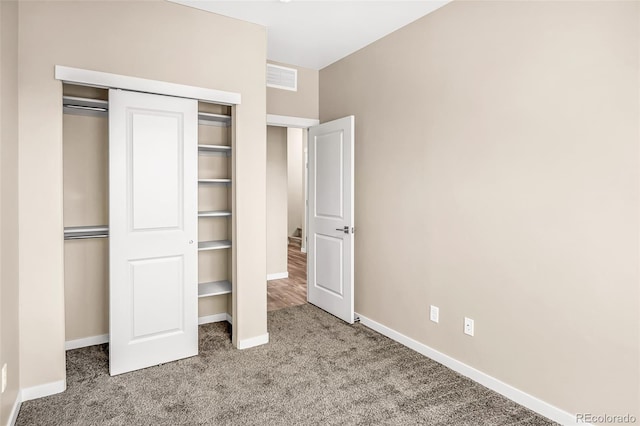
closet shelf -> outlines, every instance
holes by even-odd
[[[231,216],[231,211],[217,210],[219,211],[202,211],[198,212],[198,217],[224,217]]]
[[[226,294],[230,294],[232,291],[232,286],[230,282],[226,280],[221,281],[198,283],[198,297],[204,297],[221,295]]]
[[[67,96],[63,96],[63,113],[77,115],[105,117],[108,115],[108,101],[104,100]]]
[[[64,228],[64,240],[84,239],[95,238],[105,238],[109,236],[108,227],[109,226],[104,225],[100,226],[89,226],[67,227]]]
[[[198,150],[201,152],[207,152],[224,153],[228,155],[230,154],[231,150],[231,146],[225,145],[200,144],[198,146]]]
[[[204,184],[231,184],[231,179],[225,178],[223,179],[198,179],[198,182]]]
[[[226,249],[231,247],[231,241],[227,240],[221,240],[217,241],[203,241],[198,243],[198,250],[201,251],[213,250]]]
[[[198,112],[198,124],[204,125],[208,125],[222,127],[229,127],[231,124],[231,116],[227,115],[217,114],[202,112]]]

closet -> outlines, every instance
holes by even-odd
[[[109,205],[110,195],[114,197],[114,190],[109,188],[110,177],[109,106],[109,90],[84,86],[63,84],[64,235],[65,273],[65,314],[67,349],[101,343],[108,340],[109,328],[110,266],[109,251],[115,249],[109,237],[110,209],[118,215],[121,210]],[[197,105],[197,161],[197,171],[185,170],[184,176],[193,176],[194,183],[187,179],[184,185],[197,187],[197,219],[197,241],[189,240],[197,249],[197,291],[192,292],[197,299],[197,323],[230,320],[232,298],[232,264],[231,247],[233,203],[232,168],[232,106],[172,98]],[[137,178],[136,183],[172,197],[172,188],[153,187],[155,178],[161,183],[168,172],[164,168]],[[153,219],[172,218],[171,209],[158,208],[157,212],[147,212],[147,224],[140,228],[154,230]],[[132,293],[140,293],[139,298],[144,301],[146,293],[153,295],[152,280],[150,285],[133,287]],[[154,335],[154,325],[147,322],[142,327],[141,341]],[[170,321],[161,312],[156,312],[154,322]],[[150,154],[156,155],[152,142],[145,148]],[[164,302],[162,298],[155,300],[151,297],[153,308]],[[117,255],[128,250],[127,244],[116,251]],[[190,294],[181,290],[174,294],[178,297]],[[160,281],[169,279],[164,275],[154,278]],[[132,93],[139,97],[158,96]],[[178,214],[176,220],[189,222]],[[119,294],[117,302],[127,297]],[[136,275],[134,264],[131,274]],[[147,274],[141,266],[142,275]]]

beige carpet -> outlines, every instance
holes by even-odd
[[[68,389],[64,393],[23,403],[16,425],[357,425],[547,425],[551,422],[423,356],[359,324],[349,326],[309,304],[269,313],[270,344],[238,352],[231,347],[227,322],[200,326],[200,355],[195,357],[114,377],[109,377],[107,344],[67,352]]]

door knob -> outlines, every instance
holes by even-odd
[[[342,228],[336,228],[337,231],[341,231],[345,233],[345,234],[349,234],[349,226],[345,226]]]
[[[189,240],[189,244],[193,244],[194,241],[193,240]]]

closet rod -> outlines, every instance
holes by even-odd
[[[106,108],[98,107],[87,106],[83,105],[63,104],[64,107],[69,108],[96,111],[105,112],[109,111]]]
[[[74,240],[82,239],[103,238],[108,238],[108,234],[92,234],[90,235],[80,235],[66,236],[65,235],[64,240]]]
[[[109,226],[103,225],[99,226],[89,226],[67,227],[64,228],[64,239],[67,240],[79,239],[98,238],[105,238],[109,236],[108,227]]]
[[[108,115],[108,101],[100,99],[96,99],[68,96],[63,96],[63,112],[67,114],[88,116],[105,117]]]

